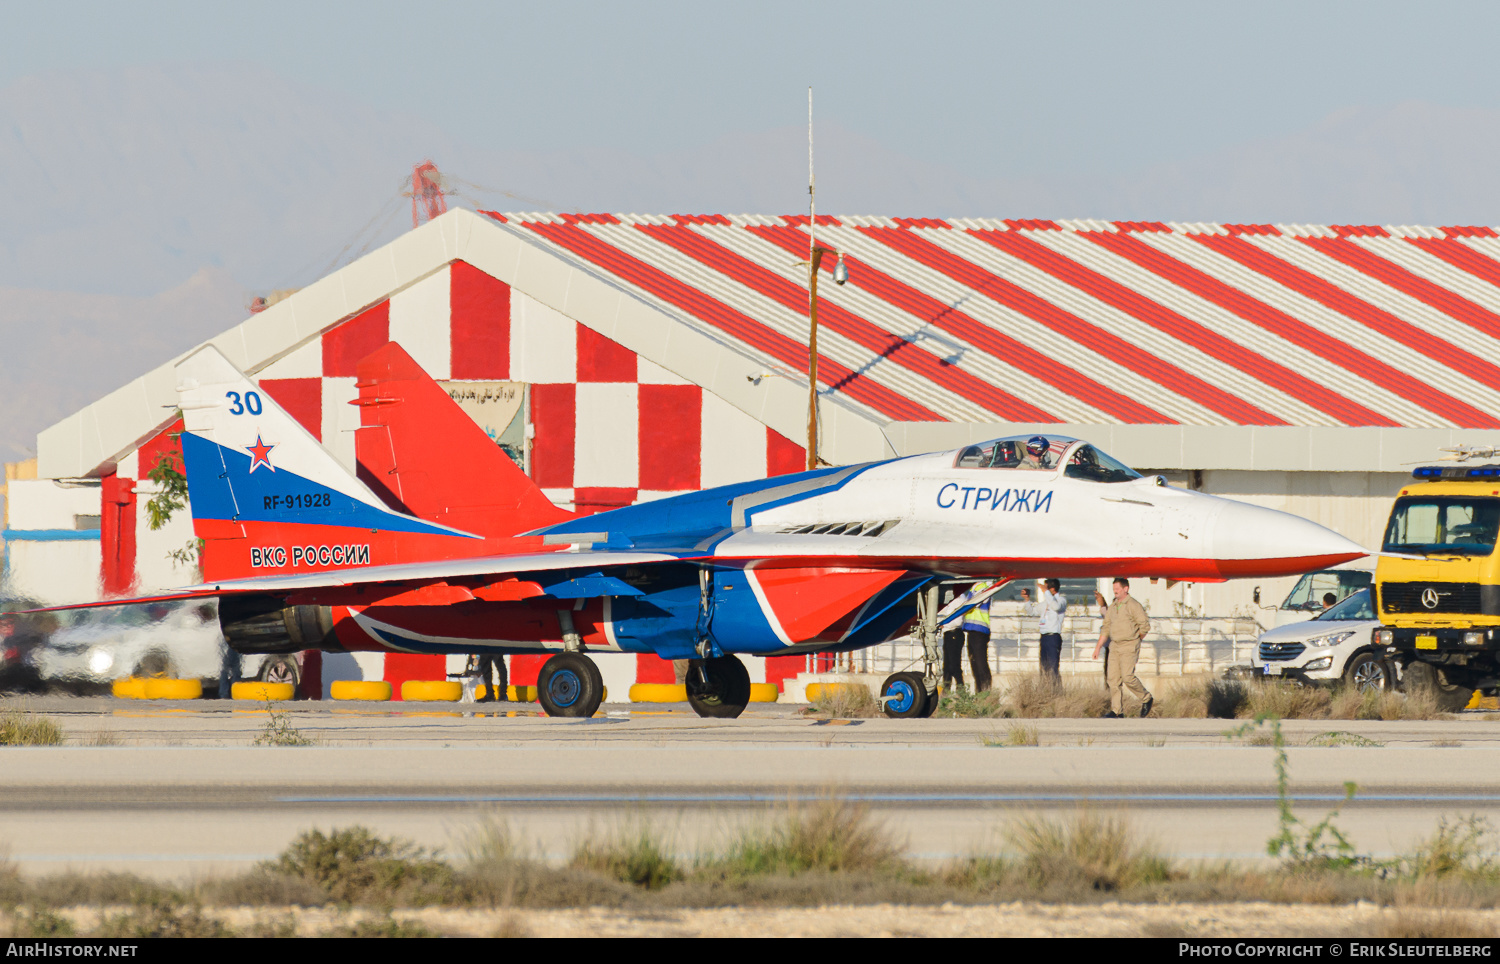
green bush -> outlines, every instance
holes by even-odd
[[[722,871],[736,875],[793,874],[813,870],[833,872],[901,872],[908,869],[899,848],[886,829],[871,820],[867,807],[835,797],[826,797],[809,804],[793,800],[779,820],[770,826],[742,833],[725,855],[713,862]]]
[[[355,826],[325,834],[315,829],[301,834],[278,859],[260,867],[262,871],[298,878],[317,886],[334,901],[347,904],[362,903],[390,904],[399,898],[420,903],[440,901],[451,892],[455,876],[452,867],[422,849],[404,841],[380,838],[364,826]]]
[[[683,877],[682,871],[650,828],[643,825],[631,831],[605,839],[588,839],[579,845],[572,856],[571,867],[594,871],[617,880],[650,890],[657,890]]]

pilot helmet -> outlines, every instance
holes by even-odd
[[[1039,459],[1048,452],[1050,445],[1047,439],[1041,436],[1033,436],[1026,442],[1026,450],[1028,454],[1035,458]]]

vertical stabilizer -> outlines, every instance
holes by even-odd
[[[196,534],[205,541],[201,562],[206,581],[244,576],[306,572],[472,554],[451,544],[480,542],[471,534],[395,511],[335,459],[312,435],[211,345],[196,351],[176,367],[179,401],[184,417],[182,444]]]
[[[398,344],[390,342],[359,362],[357,368],[361,425],[355,436],[360,478],[390,503],[420,518],[493,538],[505,537],[569,520],[573,515],[553,505],[525,473]]]

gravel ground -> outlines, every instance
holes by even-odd
[[[1249,903],[1221,904],[1131,904],[1059,905],[1024,902],[982,906],[837,906],[798,909],[730,908],[639,912],[592,908],[553,910],[480,910],[428,909],[394,912],[392,918],[445,936],[634,937],[1172,937],[1211,938],[1298,937],[1500,936],[1500,912],[1383,908],[1367,902],[1344,906]],[[209,908],[204,912],[242,933],[277,922],[294,923],[298,936],[316,936],[359,923],[382,921],[380,912],[326,908]],[[127,908],[75,908],[63,912],[82,933],[94,929],[102,915],[120,914]],[[9,931],[10,920],[0,917],[0,932]]]

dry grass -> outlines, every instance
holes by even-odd
[[[1109,709],[1109,692],[1095,683],[1072,679],[1058,682],[1047,676],[1037,674],[1019,677],[1006,689],[1002,702],[1005,716],[1021,718],[1097,718]]]
[[[887,829],[873,821],[865,805],[851,802],[833,795],[810,802],[792,800],[773,824],[742,832],[723,856],[709,862],[715,868],[728,875],[743,876],[780,873],[793,874],[810,871],[867,873],[906,869],[902,851]]]
[[[880,705],[868,688],[864,684],[855,683],[851,684],[824,684],[810,706],[811,712],[841,719],[872,718],[881,715]]]
[[[1105,817],[1083,810],[1069,818],[1054,820],[1035,818],[1021,821],[1010,832],[1010,842],[1021,854],[1021,870],[1040,892],[1088,890],[1111,893],[1167,881],[1172,877],[1172,867],[1151,845],[1136,842],[1128,824],[1118,816]]]
[[[1020,724],[1012,724],[1007,731],[1006,738],[1009,746],[1040,746],[1039,729],[1034,725],[1028,726]]]
[[[593,871],[619,881],[649,890],[658,890],[683,877],[683,872],[672,857],[666,844],[650,826],[643,823],[606,837],[588,837],[575,848],[570,864],[573,868]]]
[[[1033,725],[1029,726],[1021,723],[1013,723],[1003,732],[994,732],[980,737],[980,744],[987,747],[1008,747],[1041,746],[1039,728]]]
[[[1430,720],[1444,717],[1432,693],[1426,689],[1405,693],[1372,690],[1361,692],[1350,687],[1334,688],[1329,709],[1329,718],[1353,720]]]
[[[1367,936],[1379,939],[1448,939],[1493,938],[1494,934],[1464,914],[1447,911],[1427,911],[1408,908],[1398,908],[1394,915],[1383,918],[1373,934],[1359,936]]]
[[[1004,845],[931,870],[910,862],[899,842],[860,805],[832,796],[791,802],[766,824],[743,829],[724,850],[705,850],[692,859],[675,859],[661,838],[643,825],[582,840],[568,866],[554,867],[520,856],[503,821],[483,820],[463,849],[467,858],[451,864],[429,853],[358,827],[300,836],[280,858],[241,878],[173,887],[116,874],[24,878],[0,862],[0,931],[18,936],[63,936],[78,923],[65,908],[94,907],[107,910],[94,936],[226,936],[231,928],[208,907],[267,907],[253,923],[233,922],[245,937],[287,935],[295,918],[274,908],[337,904],[378,908],[378,915],[345,915],[342,936],[422,936],[426,932],[391,909],[422,906],[487,907],[503,910],[497,936],[524,936],[527,908],[625,908],[643,915],[690,907],[801,907],[887,903],[911,905],[1008,901],[1172,903],[1236,901],[1341,904],[1364,900],[1399,909],[1384,925],[1389,936],[1464,936],[1469,922],[1461,910],[1500,904],[1500,859],[1489,824],[1477,817],[1440,823],[1431,837],[1395,861],[1285,862],[1279,867],[1175,865],[1117,815],[1081,810],[1057,819],[1021,820],[1003,828]]]
[[[1239,681],[1200,677],[1175,682],[1167,686],[1157,700],[1153,715],[1165,718],[1242,718],[1273,717],[1282,719],[1395,720],[1428,720],[1444,717],[1431,693],[1420,692],[1409,694],[1390,691],[1359,691],[1341,684],[1330,688],[1280,680]]]
[[[1332,701],[1332,693],[1327,689],[1282,681],[1267,681],[1248,686],[1246,702],[1238,715],[1248,718],[1305,719],[1327,719]]]
[[[1496,847],[1494,830],[1485,818],[1473,815],[1457,820],[1442,818],[1433,834],[1418,844],[1411,854],[1401,859],[1393,869],[1404,878],[1417,882],[1450,878],[1471,881],[1500,883],[1500,850]]]
[[[504,915],[500,920],[490,937],[497,939],[507,939],[530,938],[536,936],[526,924],[524,920],[512,911]]]
[[[64,736],[61,727],[47,717],[40,717],[28,712],[16,711],[7,711],[0,714],[0,746],[49,746],[63,744]]]
[[[1444,717],[1430,693],[1361,692],[1342,686],[1327,688],[1280,680],[1250,682],[1197,677],[1169,683],[1157,697],[1151,716],[1165,718],[1248,718],[1376,720],[1424,720]],[[1110,708],[1108,691],[1094,683],[1070,678],[1060,683],[1040,674],[1014,677],[1004,687],[977,694],[960,687],[945,692],[934,716],[947,718],[1097,718]]]
[[[318,741],[303,734],[292,722],[290,714],[278,708],[268,699],[264,703],[267,720],[261,731],[254,739],[253,745],[287,747],[316,745]]]
[[[418,922],[397,920],[388,913],[384,916],[374,920],[363,919],[343,928],[336,929],[327,936],[334,937],[367,938],[428,938],[441,936]]]
[[[1234,718],[1240,715],[1249,701],[1249,686],[1243,682],[1202,677],[1194,677],[1175,682],[1164,687],[1161,695],[1157,698],[1152,715],[1164,718]]]

